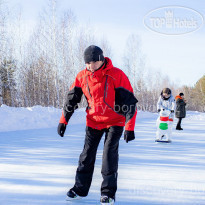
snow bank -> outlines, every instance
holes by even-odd
[[[188,111],[187,114],[186,118],[188,118],[186,119],[190,121],[194,120],[205,121],[205,113],[203,113],[196,111]]]
[[[5,131],[25,130],[32,129],[48,128],[53,127],[57,127],[59,120],[61,116],[62,110],[51,107],[47,107],[37,106],[25,108],[21,107],[20,108],[5,106],[7,105],[2,105],[0,108],[0,132]],[[71,118],[69,124],[78,124],[85,120],[85,114],[84,109],[78,109],[74,114],[75,117]]]
[[[22,107],[19,108],[6,106],[7,105],[2,105],[0,108],[0,132],[7,131],[23,130],[34,129],[57,127],[62,111],[63,110],[55,108],[51,107],[47,107],[37,106],[24,108]],[[71,119],[69,123],[70,124],[80,124],[85,123],[86,114],[85,109],[86,108],[81,108],[77,110],[76,110]],[[137,119],[137,123],[140,121],[152,120],[156,120],[158,116],[158,113],[153,113],[141,111],[138,111]],[[200,120],[205,121],[205,113],[203,113],[190,111],[188,112],[187,113],[187,120]]]
[[[139,110],[137,114],[137,118],[144,119],[150,118],[149,119],[151,118],[152,119],[157,119],[158,115],[158,113],[153,113],[145,111],[143,111]]]
[[[23,130],[34,129],[57,127],[59,120],[61,116],[62,111],[63,110],[52,107],[47,107],[37,106],[24,108],[22,107],[19,108],[6,106],[7,105],[2,105],[0,108],[0,132],[7,131]],[[85,123],[86,114],[85,109],[86,108],[81,108],[77,110],[76,110],[71,119],[68,124],[78,124]],[[156,113],[152,113],[140,111],[138,111],[138,117],[136,117],[142,119],[151,118],[155,118]]]

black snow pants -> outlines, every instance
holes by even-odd
[[[181,128],[181,124],[182,118],[178,118],[178,122],[176,128],[176,129],[180,129]]]
[[[79,162],[78,167],[76,173],[75,184],[73,189],[78,195],[83,196],[87,196],[92,180],[93,173],[97,150],[99,143],[104,133],[105,133],[105,137],[103,155],[101,172],[103,179],[101,186],[101,195],[105,195],[110,197],[115,198],[115,194],[117,189],[117,181],[118,159],[118,153],[119,141],[123,131],[123,126],[112,126],[111,128],[99,130],[90,127],[86,127],[86,133],[83,151],[82,152],[79,158]]]

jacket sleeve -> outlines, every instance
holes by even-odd
[[[172,102],[171,110],[175,110],[176,106],[176,102],[174,98],[174,96]]]
[[[161,96],[160,96],[157,103],[157,110],[161,109],[162,107],[163,109],[162,102]]]
[[[76,77],[75,81],[70,88],[69,92],[68,92],[66,101],[63,108],[62,115],[60,119],[60,123],[66,124],[67,125],[70,118],[74,112],[78,107],[78,103],[80,103],[82,95],[83,95],[82,89],[79,81],[77,77]]]
[[[125,130],[132,131],[134,131],[135,123],[137,112],[137,106],[136,106],[138,101],[135,97],[133,91],[133,89],[131,85],[129,80],[126,75],[122,72],[120,77],[117,81],[117,84],[115,90],[115,105],[119,107],[120,109],[119,113],[125,116],[126,120],[125,126]]]

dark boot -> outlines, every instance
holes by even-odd
[[[113,205],[114,205],[114,201],[116,201],[112,198],[107,196],[101,196],[100,202],[102,203],[100,204]]]
[[[181,128],[181,124],[182,118],[178,118],[178,122],[176,128],[176,130],[184,130]]]
[[[67,196],[66,200],[68,201],[77,200],[83,198],[81,196],[77,195],[73,189],[71,189],[67,192]]]

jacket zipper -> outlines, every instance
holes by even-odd
[[[88,76],[86,76],[87,86],[88,92],[92,100],[92,95],[91,95],[89,86],[88,81]]]
[[[114,110],[106,101],[107,96],[108,92],[108,85],[107,78],[108,80],[108,75],[106,75],[105,85],[104,90],[104,103],[114,111]]]

